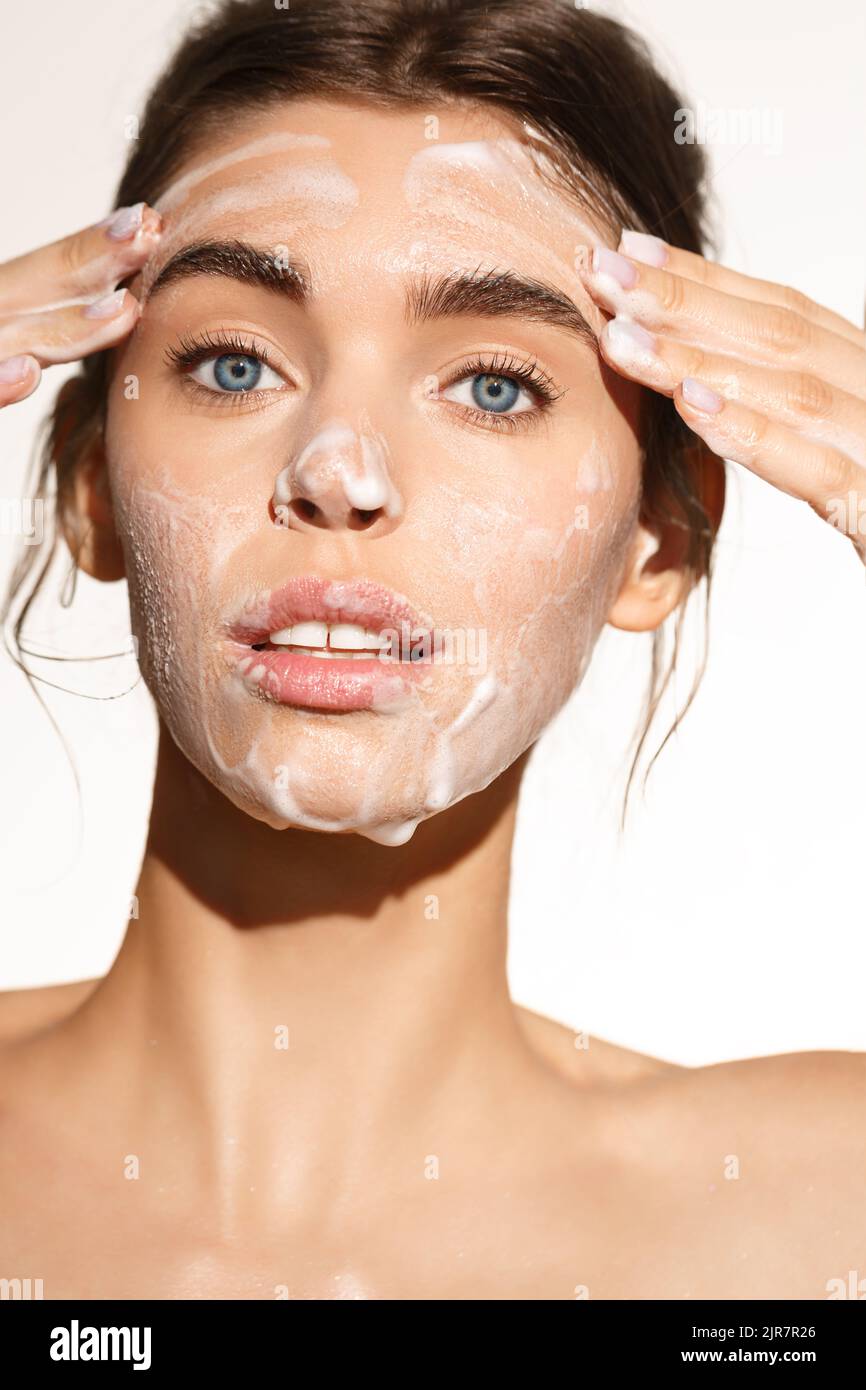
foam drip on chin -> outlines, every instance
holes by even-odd
[[[453,736],[461,731],[490,706],[500,692],[500,687],[493,672],[488,672],[477,684],[470,698],[448,728],[438,735],[435,753],[432,760],[425,805],[426,811],[432,814],[441,811],[453,803],[456,777]]]

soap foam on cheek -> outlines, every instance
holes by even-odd
[[[460,712],[440,731],[431,757],[425,804],[428,812],[443,808],[488,785],[534,742],[584,674],[597,635],[613,597],[620,563],[632,521],[630,512],[621,516],[616,506],[613,471],[596,442],[591,443],[584,461],[593,476],[593,495],[582,490],[580,466],[576,471],[573,505],[565,527],[527,526],[526,511],[519,496],[509,498],[506,488],[490,489],[490,499],[479,501],[466,477],[466,443],[451,436],[455,456],[451,483],[438,483],[419,504],[416,498],[411,520],[414,547],[420,556],[431,553],[422,541],[425,534],[435,536],[439,576],[458,574],[472,580],[475,609],[466,619],[492,629],[487,670],[474,679]],[[611,489],[601,487],[603,477],[611,480]],[[430,588],[437,582],[431,565]]]
[[[615,474],[606,453],[602,451],[597,442],[593,441],[589,449],[582,458],[578,466],[577,483],[579,491],[586,496],[598,493],[611,493],[615,487]]]
[[[250,743],[232,720],[221,720],[215,738],[210,729],[211,712],[206,692],[224,678],[212,658],[212,638],[207,624],[224,574],[231,569],[231,555],[255,527],[239,508],[222,508],[212,495],[188,494],[166,482],[160,487],[156,478],[149,487],[138,480],[135,469],[122,466],[114,469],[113,492],[125,549],[133,631],[138,639],[140,666],[164,720],[182,751],[207,775],[225,770],[225,759],[236,762],[249,755]]]

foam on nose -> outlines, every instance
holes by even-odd
[[[380,510],[389,518],[395,518],[403,512],[403,501],[391,477],[384,438],[376,432],[358,432],[344,420],[333,420],[321,428],[294,459],[277,476],[272,501],[279,518],[292,515],[287,510],[292,501],[303,499],[313,502],[328,520],[337,523],[345,521],[353,509],[368,512]]]

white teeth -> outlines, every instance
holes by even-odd
[[[284,629],[282,634],[278,634],[276,640],[273,635],[269,640],[288,645],[297,645],[315,648],[327,646],[328,636],[328,625],[322,622],[310,621],[294,625],[291,629]]]
[[[368,657],[368,653],[355,651],[336,651],[329,648],[309,649],[295,648],[296,651],[301,651],[305,654],[316,658],[323,659],[341,660],[364,659]]]
[[[337,623],[331,625],[321,622],[309,621],[269,633],[269,640],[272,645],[307,649],[310,654],[325,657],[365,656],[372,651],[386,651],[389,647],[388,639],[382,635],[355,624]]]
[[[335,624],[330,629],[330,637],[329,644],[332,649],[345,650],[376,650],[387,644],[382,635],[365,629],[358,625],[352,624]]]

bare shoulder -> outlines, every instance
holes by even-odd
[[[862,1182],[866,1151],[866,1053],[827,1050],[773,1055],[683,1069],[667,1074],[650,1093],[645,1087],[636,1094],[629,1127],[628,1117],[616,1117],[617,1135],[637,1166],[647,1167],[647,1148],[655,1155],[651,1165],[666,1173],[672,1193],[691,1194],[698,1206],[709,1200],[730,1220],[730,1235],[747,1230],[757,1250],[761,1231],[774,1260],[786,1244],[792,1270],[802,1261],[804,1275],[823,1261],[830,1275],[834,1258],[850,1259],[866,1240],[866,1206]]]
[[[655,1080],[688,1072],[689,1068],[606,1041],[584,1030],[576,1029],[523,1007],[518,1007],[516,1011],[523,1034],[536,1053],[556,1071],[574,1083],[603,1086]]]
[[[517,1013],[522,1032],[538,1055],[569,1080],[593,1084],[630,1086],[636,1096],[642,1089],[661,1106],[697,1106],[700,1113],[734,1114],[748,1102],[756,1115],[772,1116],[774,1126],[786,1117],[801,1127],[837,1110],[848,1113],[847,1132],[852,1135],[866,1132],[866,1051],[825,1050],[776,1054],[697,1066],[681,1064],[615,1044],[519,1006]]]
[[[866,1052],[820,1050],[769,1055],[682,1069],[681,1083],[688,1089],[691,1100],[700,1110],[720,1106],[723,1114],[736,1113],[738,1107],[744,1107],[757,1126],[763,1116],[778,1134],[780,1125],[792,1125],[802,1133],[816,1126],[815,1141],[824,1136],[823,1123],[834,1117],[839,1122],[829,1138],[838,1143],[850,1138],[856,1143],[866,1132]]]
[[[853,1280],[860,1289],[866,1245],[866,1205],[862,1177],[866,1163],[866,1053],[830,1050],[772,1055],[701,1066],[684,1066],[589,1038],[547,1020],[521,1017],[538,1050],[574,1085],[575,1101],[595,1157],[601,1155],[598,1182],[611,1223],[606,1243],[634,1249],[633,1267],[625,1283],[622,1269],[608,1286],[604,1270],[595,1278],[599,1297],[646,1296],[647,1287],[673,1298],[769,1298],[822,1299],[847,1296]],[[589,1088],[589,1111],[580,1104],[584,1084]],[[588,1220],[582,1196],[578,1196],[580,1223]]]
[[[91,992],[99,982],[99,977],[56,985],[0,991],[0,1044],[17,1041],[59,1021],[73,1012]]]
[[[697,1066],[682,1065],[613,1044],[524,1009],[518,1009],[519,1024],[536,1052],[556,1071],[580,1089],[587,1085],[602,1096],[616,1092],[616,1104],[610,1108],[608,1135],[613,1149],[645,1166],[650,1149],[666,1171],[717,1171],[728,1155],[734,1168],[739,1156],[754,1180],[768,1183],[822,1181],[831,1173],[839,1173],[838,1192],[853,1184],[859,1196],[866,1153],[866,1052],[827,1050],[770,1055]]]
[[[811,1165],[819,1158],[842,1165],[856,1157],[859,1169],[866,1154],[866,1052],[822,1050],[772,1055],[700,1067],[689,1071],[685,1082],[695,1113],[706,1119],[714,1109],[731,1131],[747,1129],[756,1150],[763,1148],[775,1159],[784,1156],[789,1167],[796,1171],[799,1159]]]

